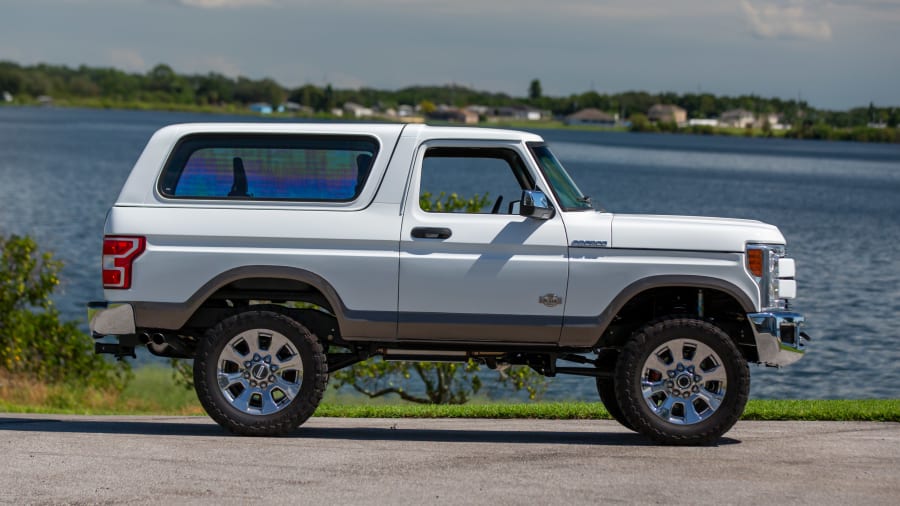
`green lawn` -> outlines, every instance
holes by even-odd
[[[14,395],[22,388],[0,386],[0,412],[68,414],[117,415],[205,415],[193,392],[175,384],[171,370],[161,366],[149,366],[138,369],[128,387],[119,396],[92,392],[81,393],[62,387],[45,387],[42,395],[36,396],[33,391],[26,397]],[[315,416],[325,417],[382,418],[487,418],[578,419],[610,419],[608,413],[600,402],[555,402],[499,403],[480,400],[461,406],[411,404],[390,398],[370,400],[354,395],[337,393],[329,389]],[[900,399],[883,400],[750,400],[743,416],[743,420],[816,420],[900,422]]]

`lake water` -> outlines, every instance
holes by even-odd
[[[799,298],[792,307],[808,315],[807,331],[814,339],[809,354],[799,363],[781,370],[752,367],[753,398],[900,398],[900,205],[900,146],[852,143],[617,133],[535,130],[547,140],[581,187],[598,205],[614,212],[705,215],[758,219],[779,226],[788,241],[788,253],[797,259]],[[30,234],[66,264],[57,303],[65,318],[84,320],[84,302],[102,299],[99,271],[100,245],[105,215],[151,133],[165,124],[193,121],[250,121],[254,119],[180,113],[0,107],[0,234]],[[551,380],[545,399],[597,399],[591,379],[563,377]]]

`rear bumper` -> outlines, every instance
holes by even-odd
[[[777,367],[790,365],[803,357],[810,340],[806,334],[800,331],[805,322],[805,317],[798,313],[787,311],[769,311],[758,313],[751,313],[747,315],[754,333],[760,363]]]
[[[104,302],[89,302],[87,307],[88,313],[89,328],[93,337],[100,337],[110,335],[118,336],[136,334],[136,328],[134,314],[134,310],[131,304],[123,303],[111,303],[103,301]]]

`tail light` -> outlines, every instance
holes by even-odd
[[[131,285],[133,261],[145,250],[146,242],[145,237],[117,236],[105,236],[103,245],[102,272],[103,285],[105,289],[129,289]]]

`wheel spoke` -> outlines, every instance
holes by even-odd
[[[716,381],[723,383],[727,380],[727,372],[724,366],[718,364],[717,366],[706,371],[699,372],[701,373],[703,380],[703,382]]]
[[[299,383],[294,383],[287,381],[282,377],[276,374],[276,379],[275,384],[285,395],[289,400],[293,400],[294,396],[295,398],[299,392],[301,384]]]
[[[708,404],[712,411],[716,411],[722,403],[724,396],[723,394],[716,393],[702,388],[697,395],[701,398]]]
[[[243,374],[241,372],[229,373],[225,373],[220,370],[218,373],[218,383],[220,388],[224,390],[236,384],[242,384],[245,388],[249,386],[248,385],[247,381],[243,378]]]
[[[710,347],[705,344],[697,342],[696,345],[696,351],[693,359],[693,363],[698,366],[705,360],[709,358],[718,365],[720,362],[718,356]]]
[[[671,412],[673,407],[680,399],[672,395],[668,395],[664,402],[656,410],[657,414],[665,419],[671,419]]]
[[[661,392],[664,392],[666,389],[665,381],[652,382],[646,381],[642,381],[642,393],[644,398],[648,399]]]
[[[247,360],[249,357],[241,355],[233,346],[237,343],[233,341],[227,344],[220,354],[219,366],[221,367],[224,361],[233,362],[243,369],[243,362]]]
[[[300,356],[295,354],[283,361],[279,360],[277,357],[273,357],[273,362],[277,364],[281,371],[292,370],[297,370],[301,375],[303,370],[302,363]]]
[[[684,409],[684,423],[690,424],[696,423],[701,421],[705,418],[699,414],[696,409],[692,402],[687,402],[687,401],[683,403]]]
[[[238,397],[234,398],[231,403],[235,408],[243,412],[248,412],[250,408],[249,405],[250,399],[252,394],[258,390],[251,388],[245,388]]]
[[[282,407],[288,405],[285,403],[280,407],[272,398],[272,394],[271,390],[261,392],[262,401],[262,405],[261,414],[266,415],[279,411]]]
[[[672,366],[664,362],[658,355],[662,350],[658,350],[651,355],[645,363],[645,369],[651,369],[664,373]]]

